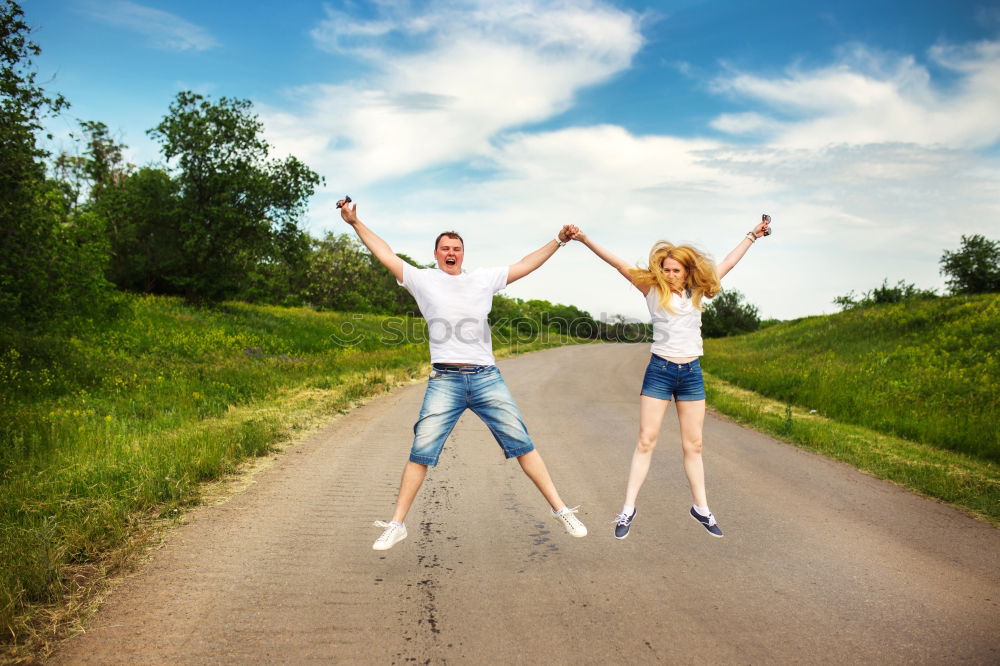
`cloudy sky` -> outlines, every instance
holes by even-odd
[[[765,211],[772,215],[774,235],[757,243],[723,285],[743,292],[765,317],[788,318],[834,312],[833,297],[903,280],[927,289],[944,287],[937,263],[944,249],[956,249],[964,233],[1000,238],[1000,5],[986,0],[773,0],[685,0],[650,2],[448,0],[248,3],[225,0],[24,0],[25,15],[43,52],[36,62],[39,78],[68,98],[73,108],[52,122],[55,149],[73,149],[67,138],[78,119],[101,120],[129,147],[130,160],[141,165],[161,159],[145,131],[158,123],[178,90],[252,100],[277,155],[294,154],[326,178],[326,187],[313,200],[304,224],[313,235],[345,230],[332,206],[346,192],[359,202],[359,215],[397,251],[430,262],[436,232],[455,228],[466,238],[467,266],[508,264],[545,243],[563,224],[573,223],[628,261],[642,262],[656,239],[694,243],[720,260]],[[643,298],[580,244],[571,244],[536,273],[510,287],[507,295],[575,304],[598,316],[646,317]]]

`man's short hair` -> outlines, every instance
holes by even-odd
[[[445,237],[457,239],[462,243],[464,248],[464,241],[460,235],[456,232],[452,231],[445,231],[438,235],[435,241],[434,249],[436,253],[441,237]]]

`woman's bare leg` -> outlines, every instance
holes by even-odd
[[[680,426],[683,454],[683,465],[689,484],[694,505],[703,508],[708,506],[705,485],[705,477],[702,456],[702,447],[703,427],[706,409],[705,400],[675,402]]]
[[[625,504],[629,506],[635,506],[638,493],[646,478],[651,463],[652,453],[655,448],[669,401],[640,395],[640,429],[637,444],[632,457],[626,493]]]

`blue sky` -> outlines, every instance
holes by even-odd
[[[544,243],[565,223],[577,224],[596,240],[628,260],[641,262],[656,239],[694,243],[720,260],[765,211],[773,216],[774,235],[756,244],[723,285],[743,292],[765,317],[789,318],[835,311],[833,297],[900,280],[941,289],[938,261],[943,250],[957,248],[962,234],[1000,235],[1000,5],[971,1],[747,1],[605,2],[480,1],[247,3],[226,1],[28,0],[22,5],[43,54],[35,60],[40,79],[67,97],[73,108],[51,122],[54,150],[74,150],[68,136],[78,119],[104,121],[126,145],[136,165],[159,161],[158,149],[144,133],[160,121],[178,90],[252,100],[278,156],[293,153],[326,178],[326,187],[312,199],[305,225],[313,235],[345,230],[331,204],[346,192],[359,202],[360,216],[399,252],[430,262],[433,239],[440,230],[457,229],[466,238],[467,266],[508,264]],[[573,243],[532,276],[509,287],[508,295],[576,304],[596,315],[646,317],[643,298],[581,245]]]

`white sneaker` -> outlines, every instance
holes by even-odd
[[[563,526],[570,535],[574,537],[582,537],[586,536],[588,532],[585,526],[575,515],[580,507],[575,507],[560,514],[552,514]]]
[[[387,550],[393,547],[393,546],[407,537],[407,531],[404,525],[395,525],[389,522],[381,521],[376,521],[372,524],[376,526],[385,528],[381,536],[373,543],[373,550]]]

